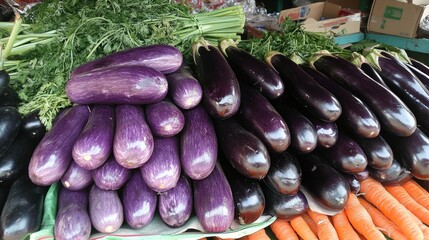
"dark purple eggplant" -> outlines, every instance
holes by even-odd
[[[141,106],[135,105],[120,105],[116,107],[116,126],[113,144],[113,151],[116,161],[123,167],[131,169],[140,167],[149,159],[152,154],[154,147],[153,135],[146,121],[144,111]]]
[[[187,176],[195,180],[203,179],[211,173],[215,166],[217,159],[218,146],[216,134],[212,121],[210,117],[203,106],[200,103],[199,105],[191,109],[184,111],[185,121],[185,126],[181,133],[180,144],[181,163],[183,171],[185,172]]]
[[[270,215],[275,216],[280,219],[290,220],[295,217],[300,215],[306,212],[308,208],[308,203],[306,198],[304,194],[299,190],[295,195],[280,195],[273,191],[267,186],[265,184],[261,183],[262,188],[265,196],[266,201],[266,205],[265,212]]]
[[[407,68],[416,76],[425,87],[427,89],[429,89],[429,74],[427,74],[417,68],[413,65],[410,64],[406,64]]]
[[[168,94],[168,83],[165,76],[160,72],[152,68],[140,66],[120,66],[102,69],[99,69],[89,72],[77,75],[69,79],[66,84],[66,93],[70,101],[79,104],[148,104],[157,102],[163,99]]]
[[[4,70],[0,70],[0,93],[2,93],[6,87],[7,88],[9,85],[10,79],[10,75]]]
[[[22,122],[22,118],[17,108],[9,106],[5,106],[0,108],[0,156],[6,153],[6,152],[18,134],[21,127]]]
[[[0,212],[2,211],[5,203],[7,199],[9,191],[9,186],[0,185]]]
[[[88,170],[96,169],[104,163],[110,155],[112,151],[115,121],[115,112],[113,107],[106,105],[95,105],[91,110],[87,124],[77,139],[74,144],[72,153],[74,161],[81,167]]]
[[[19,178],[11,185],[8,196],[2,211],[0,219],[0,239],[5,240],[16,240],[23,239],[28,234],[35,232],[39,230],[42,222],[44,202],[45,196],[47,191],[46,187],[37,186],[31,182],[27,175],[24,175]]]
[[[340,173],[327,163],[318,155],[314,153],[297,156],[302,170],[302,185],[309,193],[316,200],[325,208],[333,210],[343,210],[348,200],[348,194],[351,190],[347,181]]]
[[[91,171],[93,181],[94,181],[95,185],[101,189],[106,190],[117,190],[123,186],[132,175],[132,171],[120,165],[112,155],[103,165]]]
[[[289,147],[291,140],[289,129],[285,121],[282,117],[266,98],[257,90],[249,87],[243,84],[240,85],[242,90],[241,97],[242,99],[240,108],[241,112],[241,117],[244,123],[244,126],[250,131],[254,133],[257,137],[263,141],[269,150],[277,152],[282,152]]]
[[[35,110],[23,116],[21,129],[27,133],[32,139],[42,139],[46,132],[46,128],[45,127],[42,123],[39,117],[39,110]]]
[[[259,90],[266,98],[270,99],[274,99],[278,97],[283,94],[285,88],[282,80],[276,71],[270,66],[264,62],[258,59],[249,53],[242,49],[237,47],[235,43],[231,40],[224,40],[220,42],[220,48],[225,57],[232,68],[237,75],[241,75],[243,80],[246,80],[246,84],[248,84],[253,87]]]
[[[152,131],[153,135],[160,137],[170,137],[175,135],[179,133],[184,127],[185,121],[182,111],[175,105],[169,101],[164,100],[159,102],[151,104],[146,105],[145,111],[146,115],[147,123]]]
[[[162,138],[154,137],[154,150],[150,158],[144,165],[140,167],[140,171],[142,175],[143,179],[149,188],[156,192],[163,192],[172,189],[176,184],[179,179],[181,171],[180,155],[179,148],[179,141],[177,137]]]
[[[220,165],[216,165],[213,171],[206,178],[199,180],[194,180],[194,204],[196,215],[203,228],[207,232],[225,232],[231,225],[234,218],[234,203],[231,188]]]
[[[381,76],[380,77],[379,73],[368,63],[365,62],[361,64],[360,67],[364,73],[365,73],[375,81],[388,88],[388,87]]]
[[[264,182],[274,191],[280,194],[285,195],[295,195],[299,190],[301,183],[301,175],[302,175],[299,163],[294,155],[287,151],[277,154],[271,154],[272,164],[267,175],[264,179]]]
[[[93,181],[91,170],[88,170],[81,167],[73,161],[72,161],[64,175],[62,176],[61,181],[62,185],[67,189],[74,191],[79,191],[89,186]]]
[[[356,96],[333,80],[320,72],[307,66],[301,65],[302,68],[317,82],[322,86],[335,95],[340,102],[342,107],[342,113],[337,122],[338,123],[346,128],[350,131],[359,136],[370,138],[378,135],[381,129],[380,124],[377,118],[370,108]]]
[[[161,218],[168,226],[173,227],[179,227],[184,225],[188,220],[192,214],[193,206],[192,190],[191,186],[190,181],[186,176],[182,174],[179,179],[175,187],[165,192],[159,194],[158,206],[158,210]]]
[[[274,106],[285,121],[290,131],[291,145],[295,150],[301,153],[307,153],[312,151],[316,148],[317,144],[317,133],[315,128],[310,121],[284,98],[280,97],[273,102],[273,106]]]
[[[317,137],[317,147],[325,148],[330,148],[335,145],[338,139],[338,128],[335,122],[329,122],[323,121],[312,116],[308,115],[305,115],[315,128]]]
[[[100,189],[94,184],[91,188],[89,194],[89,213],[92,224],[94,228],[98,231],[102,233],[112,233],[119,229],[123,223],[124,217],[124,213],[122,204],[117,192],[118,191],[104,190]],[[138,191],[138,188],[133,190]]]
[[[393,151],[389,145],[383,137],[380,135],[374,138],[368,138],[356,137],[354,138],[364,152],[367,158],[368,162],[368,166],[380,170],[388,169],[392,163],[393,159]]]
[[[360,181],[362,181],[366,179],[370,176],[368,169],[367,167],[366,169],[362,171],[357,173],[353,173],[354,176]]]
[[[393,160],[391,165],[389,168],[382,170],[375,169],[371,167],[368,167],[368,170],[371,177],[384,185],[398,185],[403,183],[407,181],[412,178],[410,171],[403,167],[399,162],[394,159]]]
[[[52,184],[60,179],[66,171],[72,159],[72,149],[75,141],[84,127],[89,117],[89,108],[84,105],[76,105],[69,109],[63,114],[61,118],[57,120],[51,129],[47,132],[38,145],[35,150],[30,161],[28,170],[30,178],[35,184],[47,186]]]
[[[414,177],[424,180],[429,180],[429,137],[418,127],[413,134],[407,137],[391,136],[387,134],[383,136],[391,147],[392,148],[395,159],[399,162],[408,170],[409,170]]]
[[[353,174],[343,173],[342,174],[342,175],[347,181],[349,185],[351,192],[356,194],[359,193],[360,189],[360,182]]]
[[[247,177],[257,179],[259,180],[265,177],[270,167],[270,156],[263,142],[257,137],[242,127],[235,118],[230,118],[223,120],[214,120],[214,123],[219,144],[223,153],[233,167],[240,173]]]
[[[316,117],[322,120],[331,122],[334,121],[340,117],[342,110],[341,104],[333,94],[320,85],[297,64],[286,56],[278,52],[271,52],[266,56],[266,61],[274,67],[278,71],[284,82],[287,89],[289,89],[291,95],[311,113]]]
[[[149,188],[145,183],[139,171],[135,171],[131,178],[126,184],[123,189],[122,197],[125,220],[130,227],[135,228],[141,228],[145,226],[150,223],[154,215],[157,204],[157,197],[156,193]]]
[[[73,76],[103,68],[109,68],[117,66],[131,66],[136,67],[143,66],[155,69],[165,74],[175,72],[181,66],[183,59],[182,54],[180,50],[172,46],[164,44],[157,44],[155,45],[145,46],[132,48],[110,54],[101,58],[91,61],[79,66],[72,71],[71,75]]]
[[[354,173],[363,171],[367,167],[368,163],[365,153],[358,143],[346,133],[340,130],[338,140],[336,144],[332,147],[328,149],[324,149],[320,151],[320,152],[329,163],[340,171],[347,173]]]
[[[318,70],[335,80],[349,90],[368,105],[375,114],[380,122],[382,127],[387,131],[400,136],[409,136],[414,132],[417,126],[415,116],[402,100],[391,91],[375,81],[367,75],[360,69],[350,62],[340,58],[329,55],[321,55],[313,62],[313,66]]]
[[[199,80],[202,86],[203,92],[202,102],[210,115],[215,118],[227,118],[233,116],[238,111],[240,104],[240,87],[237,79],[233,71],[227,61],[218,48],[214,47],[204,40],[196,42],[193,46],[193,55],[199,77]]]
[[[192,74],[189,68],[183,63],[179,70],[173,73],[166,75],[168,83],[169,92],[168,93],[173,102],[179,107],[183,109],[190,109],[198,105],[201,100],[203,95],[203,91],[201,85],[198,81]]]
[[[20,99],[16,91],[15,91],[10,87],[8,86],[0,92],[0,107],[6,106],[17,107],[18,107],[19,104],[21,100]]]
[[[411,63],[413,66],[421,71],[426,74],[429,75],[429,67],[425,64],[415,59],[411,58],[410,59]]]

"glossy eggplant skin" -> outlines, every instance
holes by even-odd
[[[238,111],[240,104],[240,87],[237,79],[233,71],[225,58],[217,48],[211,45],[201,46],[197,43],[193,46],[194,50],[194,60],[196,64],[197,72],[199,76],[199,80],[202,86],[203,92],[202,102],[210,115],[215,118],[227,118],[233,116]]]
[[[0,93],[0,107],[7,106],[18,107],[18,105],[20,102],[21,101],[17,93],[12,88],[8,87],[7,87],[2,91]]]
[[[7,199],[9,191],[9,186],[0,185],[0,212],[2,211],[5,203]]]
[[[246,84],[247,84],[259,90],[266,98],[270,99],[274,99],[278,97],[283,94],[285,88],[282,80],[279,75],[271,66],[260,60],[255,57],[246,51],[242,49],[232,45],[228,44],[228,40],[223,40],[220,44],[221,49],[228,62],[236,74],[242,76],[241,80],[242,79],[246,80]]]
[[[429,89],[429,73],[427,74],[424,72],[420,70],[413,65],[409,64],[406,64],[407,68],[412,71],[412,72],[421,82],[424,85],[426,89]]]
[[[381,129],[380,123],[372,110],[360,99],[342,86],[337,82],[318,71],[305,65],[300,65],[315,81],[335,95],[340,102],[342,107],[342,113],[337,122],[338,124],[346,127],[350,131],[357,135],[370,138],[378,135]]]
[[[83,168],[81,167],[73,161],[72,161],[64,175],[61,178],[61,182],[64,188],[68,189],[72,191],[80,191],[84,189],[90,185],[93,181],[91,171]]]
[[[356,137],[354,139],[359,145],[365,153],[367,157],[368,162],[368,166],[380,170],[384,170],[389,168],[394,158],[392,149],[385,139],[380,135],[376,137],[369,139],[368,138]]]
[[[216,131],[216,133],[221,150],[232,166],[240,173],[249,178],[257,179],[259,180],[265,177],[270,167],[270,157],[267,149],[264,144],[260,139],[240,125],[234,117],[223,120],[213,120]]]
[[[381,76],[379,74],[369,63],[363,62],[360,67],[364,73],[365,73],[375,81],[379,83],[387,88],[389,88],[388,87]]]
[[[342,176],[345,178],[349,185],[351,192],[355,193],[355,194],[359,193],[360,189],[360,183],[358,179],[353,175],[352,174],[342,173]]]
[[[95,184],[90,188],[89,197],[89,213],[92,224],[95,229],[101,233],[110,233],[114,232],[119,229],[123,222],[124,218],[124,209],[120,199],[117,191],[103,190],[99,188]]]
[[[401,163],[400,163],[394,159],[393,160],[391,166],[388,168],[383,170],[379,170],[371,167],[368,167],[368,169],[370,176],[376,180],[384,185],[399,185],[407,181],[412,178],[410,171],[403,167]]]
[[[154,135],[160,137],[170,137],[175,135],[179,133],[183,129],[184,125],[184,118],[183,114],[179,108],[170,101],[163,100],[159,102],[151,104],[146,105],[145,111],[146,115],[147,122],[153,134]]]
[[[302,186],[323,206],[328,209],[337,210],[342,210],[347,202],[350,189],[349,185],[345,178],[340,173],[327,163],[318,155],[314,153],[302,155],[297,155],[302,171]]]
[[[410,59],[411,63],[413,66],[421,71],[426,74],[429,75],[429,66],[428,66],[425,64],[415,59],[411,58]]]
[[[271,65],[278,71],[284,82],[287,89],[289,89],[291,95],[311,113],[316,117],[322,120],[331,122],[334,121],[340,117],[342,110],[341,104],[333,94],[320,85],[297,64],[283,54],[274,54],[269,60]]]
[[[74,142],[84,128],[89,116],[89,110],[87,106],[83,105],[76,105],[69,109],[58,119],[50,130],[45,135],[36,147],[29,164],[28,170],[30,178],[35,184],[46,186],[50,185],[59,180],[66,171],[72,159],[72,150]]]
[[[4,70],[0,70],[0,93],[2,93],[6,87],[7,88],[9,85],[10,79],[10,75]]]
[[[278,194],[287,195],[295,195],[299,190],[301,183],[301,179],[302,175],[300,166],[295,156],[288,151],[285,151],[281,153],[275,153],[271,154],[272,164],[267,175],[264,179],[265,184]]]
[[[242,100],[240,108],[240,117],[245,127],[263,141],[268,150],[277,152],[281,152],[287,149],[291,143],[289,128],[283,118],[266,98],[257,90],[243,84],[241,84],[242,94],[241,93]]]
[[[185,121],[185,126],[181,133],[180,140],[180,157],[183,170],[189,178],[196,180],[203,179],[209,175],[213,170],[217,161],[218,147],[218,143],[216,133],[211,119],[209,115],[201,104],[191,109],[184,111]]]
[[[322,56],[313,63],[316,69],[320,71],[333,79],[349,90],[367,104],[377,117],[380,122],[382,127],[387,131],[399,136],[409,136],[414,132],[417,126],[416,120],[414,115],[401,99],[388,89],[376,82],[353,64],[343,59],[332,56]]]
[[[4,240],[16,240],[23,239],[27,234],[38,231],[41,225],[42,220],[44,199],[47,191],[47,187],[37,186],[31,182],[27,175],[23,175],[11,185],[7,199],[0,217],[0,238]]]
[[[305,115],[308,119],[316,129],[317,141],[317,147],[328,149],[326,148],[330,148],[335,145],[338,139],[339,133],[339,131],[336,123],[334,122],[326,122],[309,115]]]
[[[26,132],[30,136],[34,139],[40,139],[44,136],[46,132],[46,128],[45,127],[42,123],[39,117],[39,110],[35,110],[23,116],[22,123],[22,127],[21,125],[22,130]]]
[[[370,175],[368,168],[366,168],[366,169],[360,172],[354,173],[352,174],[360,181],[362,181],[368,178]]]
[[[94,184],[99,188],[103,190],[117,190],[123,186],[128,180],[132,176],[132,171],[120,165],[113,156],[110,156],[108,160],[101,166],[91,171],[92,179],[94,180]]]
[[[21,127],[22,122],[22,118],[17,108],[8,106],[0,108],[0,156],[2,156],[8,149],[18,134]]]

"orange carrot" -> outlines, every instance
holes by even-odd
[[[352,240],[354,239],[359,240],[360,238],[359,236],[353,228],[350,223],[344,211],[341,211],[332,217],[334,226],[336,230],[340,240],[348,240],[348,239]]]
[[[302,214],[301,215],[301,216],[303,219],[307,224],[313,233],[313,234],[317,235],[317,226],[316,224],[306,212]]]
[[[317,238],[305,221],[301,216],[296,216],[290,220],[290,224],[297,234],[304,240],[317,240]]]
[[[345,207],[345,212],[349,220],[353,227],[367,239],[375,240],[376,239],[385,240],[384,236],[377,228],[374,224],[369,213],[365,209],[360,203],[357,197],[354,193],[349,193],[349,197]]]
[[[290,225],[288,221],[284,219],[276,219],[270,226],[270,227],[272,231],[279,240],[297,240],[299,239],[296,233]]]
[[[306,211],[316,224],[317,226],[317,235],[320,240],[339,240],[338,236],[334,227],[331,223],[329,219],[326,215],[315,212],[309,209]]]
[[[417,224],[410,215],[406,213],[407,209],[401,204],[395,198],[389,194],[381,184],[375,180],[371,178],[367,178],[361,182],[361,186],[360,190],[367,201],[371,203],[375,206],[387,217],[394,223],[398,226],[407,238],[417,240],[423,240],[423,233]]]
[[[409,180],[411,181],[408,181],[401,185],[404,187],[404,188],[413,199],[421,205],[427,209],[429,209],[429,192],[418,184],[418,183],[413,180]]]
[[[424,239],[427,240],[429,240],[429,227],[421,222],[421,220],[417,218],[417,217],[407,210],[407,213],[410,214],[410,215],[418,225],[419,227],[422,231],[424,235]]]
[[[265,229],[262,229],[258,231],[246,236],[247,237],[245,237],[241,239],[250,240],[270,240],[269,236],[266,234]]]
[[[377,227],[386,235],[390,238],[397,240],[407,240],[407,237],[401,232],[399,228],[384,215],[375,207],[363,198],[359,197],[358,199],[361,204],[367,211],[370,215],[376,227]]]

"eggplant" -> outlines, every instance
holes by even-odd
[[[429,137],[418,127],[411,136],[405,137],[392,136],[387,134],[384,135],[384,137],[392,148],[395,159],[403,165],[406,169],[410,171],[412,175],[416,178],[424,180],[429,180]]]
[[[284,152],[276,154],[271,155],[272,160],[272,164],[266,177],[263,179],[267,186],[279,194],[286,195],[295,195],[299,190],[301,183],[301,177],[302,175],[300,166],[295,156],[288,151],[284,151]]]
[[[9,186],[0,185],[0,212],[2,211],[8,196],[9,192]]]
[[[217,158],[218,146],[216,134],[212,121],[210,117],[203,106],[201,104],[191,109],[184,111],[185,121],[185,125],[180,136],[180,156],[182,168],[188,177],[195,180],[199,180],[207,177],[213,170],[215,166]]]
[[[61,182],[63,186],[67,189],[74,191],[79,191],[84,189],[90,185],[93,181],[91,170],[88,170],[81,167],[73,161],[72,161],[64,175],[61,178]]]
[[[58,119],[50,130],[44,136],[37,146],[31,158],[28,169],[30,179],[36,184],[45,186],[50,185],[59,180],[66,171],[72,159],[72,151],[73,145],[80,133],[83,129],[89,117],[89,108],[85,105],[76,105],[69,109]]]
[[[21,127],[22,122],[22,118],[17,108],[9,106],[4,107],[0,107],[0,156],[2,156],[8,149],[18,134]]]
[[[159,102],[151,104],[146,105],[145,111],[146,115],[147,123],[152,131],[153,135],[160,137],[170,137],[175,135],[179,133],[183,129],[185,120],[182,111],[175,105],[169,101],[164,100]]]
[[[360,172],[354,173],[353,172],[353,176],[357,178],[360,181],[362,181],[368,178],[369,176],[370,178],[370,175],[367,167],[366,169]]]
[[[117,192],[112,190],[103,190],[99,188],[94,184],[91,188],[89,194],[89,213],[92,224],[95,229],[101,233],[112,233],[120,228],[123,222],[124,218],[124,213],[122,204]],[[135,189],[136,192],[139,189]]]
[[[240,125],[234,117],[223,120],[213,120],[216,131],[216,133],[221,150],[228,160],[231,165],[240,173],[249,178],[260,179],[264,178],[270,167],[270,157],[267,149],[264,144],[260,139]]]
[[[149,188],[144,181],[139,171],[135,171],[128,182],[124,186],[122,194],[122,198],[125,220],[130,227],[135,228],[142,228],[151,222],[155,213],[156,208],[157,204],[157,197],[156,193]]]
[[[332,79],[318,71],[305,65],[300,66],[319,84],[335,95],[338,100],[339,100],[342,107],[342,113],[336,122],[356,135],[369,138],[377,136],[380,132],[381,128],[379,120],[371,109],[363,101]]]
[[[4,70],[0,70],[0,92],[1,94],[4,90],[5,89],[9,86],[10,79],[10,75]]]
[[[7,86],[0,93],[0,107],[7,106],[18,107],[19,104],[21,100],[20,99],[16,91],[14,91],[11,87]],[[1,80],[1,76],[0,78]]]
[[[380,170],[370,167],[368,169],[369,173],[371,177],[384,185],[400,185],[405,182],[411,179],[412,177],[410,171],[403,167],[397,160],[393,159],[392,163],[390,167],[386,169]]]
[[[273,102],[273,106],[274,106],[285,121],[290,131],[291,144],[292,148],[300,153],[307,153],[312,151],[316,148],[317,144],[317,133],[315,128],[311,122],[301,113],[292,105],[291,105],[286,98],[280,97]]]
[[[15,240],[23,239],[28,234],[38,231],[40,228],[42,221],[44,205],[44,199],[48,188],[41,186],[37,186],[31,182],[27,175],[23,175],[11,185],[8,196],[2,211],[0,219],[0,239],[7,240]]]
[[[426,89],[429,89],[429,74],[427,74],[417,68],[413,65],[409,64],[406,64],[406,66],[420,81]]]
[[[368,161],[364,151],[357,142],[346,133],[340,130],[338,141],[332,148],[320,150],[321,155],[333,166],[342,172],[349,173],[354,173],[363,171],[368,165]]]
[[[278,97],[283,94],[285,88],[282,80],[278,74],[271,66],[260,60],[255,57],[246,51],[240,48],[231,40],[222,40],[220,43],[220,48],[222,52],[226,58],[231,67],[234,71],[236,75],[241,75],[243,80],[246,80],[246,84],[247,84],[259,90],[266,98],[270,99],[274,99]]]
[[[115,112],[113,107],[106,105],[96,105],[92,107],[87,123],[74,144],[72,153],[74,161],[81,167],[87,170],[92,170],[98,168],[105,162],[112,152],[115,122]]]
[[[360,69],[350,62],[338,57],[323,55],[313,62],[313,66],[318,70],[330,77],[339,83],[354,94],[368,105],[375,114],[381,125],[385,130],[399,136],[409,136],[414,132],[417,126],[415,116],[402,100],[391,91],[375,81],[367,75]]]
[[[88,211],[88,190],[72,191],[68,190],[64,188],[61,188],[58,201],[58,211],[56,217],[54,228],[54,235],[55,239],[62,240],[76,240],[80,240],[89,239],[91,231],[91,222]]]
[[[175,187],[165,192],[159,194],[158,205],[158,210],[161,218],[168,226],[173,227],[180,227],[184,225],[188,220],[192,214],[193,206],[192,190],[191,186],[190,181],[186,176],[182,174],[179,179]]]
[[[240,87],[237,79],[233,71],[225,58],[219,50],[204,40],[200,40],[193,44],[193,52],[194,60],[199,78],[203,91],[203,96],[202,101],[206,109],[210,115],[215,118],[227,118],[233,116],[238,111],[240,104]]]
[[[173,136],[168,138],[162,138],[154,137],[154,150],[150,158],[144,165],[140,167],[140,171],[145,182],[147,186],[151,189],[156,192],[164,192],[169,190],[173,188],[176,184],[179,179],[181,172],[181,166],[179,149],[179,142],[178,137]]]
[[[182,109],[190,109],[198,105],[201,101],[203,95],[203,91],[201,85],[196,78],[192,75],[191,71],[186,64],[183,63],[179,70],[167,75],[166,76],[168,83],[168,95],[176,105]]]
[[[234,205],[232,193],[230,185],[219,163],[206,178],[199,180],[193,180],[194,186],[194,204],[196,215],[203,228],[207,232],[225,232],[231,225],[234,218]]]
[[[46,132],[46,129],[39,117],[39,110],[33,110],[35,111],[30,112],[23,116],[21,127],[21,131],[25,131],[32,139],[42,139]]]
[[[353,139],[357,142],[364,152],[367,158],[368,162],[368,166],[380,170],[388,169],[392,163],[394,157],[393,152],[390,146],[384,138],[380,135],[376,137],[369,139],[368,138],[356,137]]]
[[[413,66],[421,71],[426,74],[429,75],[429,67],[424,63],[412,58],[410,58],[410,59],[412,66]]]
[[[289,129],[285,121],[282,117],[266,98],[257,90],[242,84],[241,86],[242,92],[241,97],[242,99],[240,109],[241,113],[240,115],[245,127],[263,141],[268,149],[275,152],[281,152],[285,150],[289,147],[291,140]]]
[[[146,162],[147,162],[152,154],[154,147],[154,142],[152,133],[146,121],[144,111],[140,106],[134,105],[118,105],[116,108],[116,126],[113,144],[113,153],[116,160],[120,165],[126,168],[132,169],[140,167]]]
[[[132,171],[120,165],[112,155],[103,165],[98,168],[91,171],[92,178],[95,184],[98,187],[103,190],[117,190],[123,186],[128,180],[132,176]]]
[[[379,83],[385,87],[388,88],[388,87],[383,79],[380,75],[369,63],[365,62],[361,64],[360,67],[364,73],[365,73],[375,81]]]
[[[345,178],[349,185],[350,189],[351,192],[356,194],[359,193],[360,189],[360,182],[353,174],[343,173],[342,172],[342,176]]]
[[[297,64],[286,56],[278,52],[269,52],[265,60],[276,69],[285,83],[285,87],[290,90],[290,94],[311,113],[316,117],[322,120],[331,122],[334,121],[340,117],[342,110],[341,104],[333,94],[320,85]]]
[[[317,145],[316,147],[324,148],[325,149],[330,148],[335,145],[338,139],[339,131],[336,123],[334,122],[329,122],[323,121],[312,116],[308,114],[305,114],[307,118],[312,124],[314,127],[316,131],[317,139]]]
[[[180,50],[172,46],[164,44],[153,44],[155,45],[136,47],[116,52],[86,63],[79,66],[71,72],[71,77],[99,69],[111,68],[117,66],[126,66],[138,67],[143,66],[155,69],[165,74],[174,72],[179,69],[183,60],[183,56]]]
[[[128,65],[115,67],[98,69],[85,73],[73,76],[66,82],[66,93],[70,101],[79,104],[148,104],[157,102],[161,100],[167,95],[168,89],[168,83],[164,74],[150,67],[136,66],[129,66]]]
[[[270,215],[275,216],[280,219],[290,220],[295,217],[300,215],[306,212],[308,208],[308,202],[304,194],[300,190],[294,195],[280,195],[273,191],[267,186],[262,183],[261,184],[265,197],[266,201],[266,205],[265,212]]]
[[[333,210],[343,210],[348,200],[348,194],[350,191],[349,185],[345,178],[334,168],[327,163],[318,155],[314,153],[308,153],[310,154],[300,155],[297,156],[302,170],[302,185],[309,193],[316,200],[325,208]]]

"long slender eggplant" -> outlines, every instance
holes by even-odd
[[[233,71],[227,61],[218,48],[214,47],[204,40],[196,42],[193,46],[193,54],[196,65],[200,83],[201,83],[203,91],[203,102],[208,112],[212,117],[219,118],[227,118],[232,116],[238,111],[240,104],[240,87],[237,79]]]
[[[0,70],[0,93],[7,87],[8,87],[10,80],[10,75],[4,70]]]
[[[427,89],[429,89],[429,75],[415,67],[415,66],[410,64],[406,64],[407,68],[412,71],[412,72],[421,82],[425,87]]]
[[[295,156],[287,151],[283,151],[285,152],[271,154],[272,162],[270,169],[267,175],[263,180],[272,190],[280,194],[285,195],[295,195],[299,190],[301,183],[301,179],[302,175],[300,166]]]
[[[0,156],[2,156],[8,149],[18,134],[21,127],[22,122],[22,118],[17,108],[9,106],[0,108]]]
[[[242,127],[234,117],[223,120],[214,120],[214,123],[220,147],[223,153],[233,167],[240,173],[249,178],[253,178],[259,180],[265,177],[270,167],[270,156],[263,142],[257,137]]]
[[[375,81],[388,88],[387,84],[385,83],[383,79],[380,75],[369,63],[365,62],[361,64],[360,67],[363,71],[365,73]]]
[[[360,69],[348,61],[331,55],[319,55],[318,58],[313,61],[313,65],[315,68],[338,82],[349,90],[367,104],[376,115],[381,124],[382,128],[396,135],[403,136],[409,136],[415,131],[417,124],[414,114],[411,111],[400,98],[391,91],[375,81],[367,75]]]
[[[352,174],[342,173],[342,175],[347,181],[349,185],[351,192],[355,193],[356,195],[360,190],[360,183],[358,179],[353,175]]]
[[[290,90],[290,94],[311,113],[322,120],[327,121],[334,121],[340,117],[342,110],[341,104],[333,94],[319,84],[309,75],[293,61],[284,55],[277,52],[270,52],[265,60],[274,67],[279,73],[285,83],[285,87]]]
[[[384,138],[380,135],[376,137],[369,139],[368,138],[356,137],[354,139],[359,145],[365,153],[367,157],[368,162],[368,166],[380,170],[388,169],[392,163],[393,159],[393,152],[391,148]]]
[[[266,63],[258,59],[249,53],[242,49],[237,47],[237,45],[231,40],[222,40],[220,43],[220,48],[229,63],[236,74],[237,75],[241,75],[243,80],[246,80],[246,84],[248,84],[253,87],[259,90],[263,95],[269,99],[274,99],[278,97],[283,94],[284,90],[284,85],[282,80],[276,71],[270,66]]]
[[[418,69],[424,73],[428,75],[429,75],[429,66],[415,59],[411,58],[410,57],[411,64]]]
[[[329,122],[323,121],[309,114],[306,114],[307,119],[311,122],[314,127],[315,127],[317,136],[317,147],[325,148],[330,148],[335,145],[338,139],[339,131],[336,123],[334,122]]]
[[[0,185],[0,212],[2,211],[5,203],[7,199],[9,193],[9,189],[10,187],[8,186]]]
[[[412,178],[412,176],[411,172],[404,167],[399,162],[394,159],[393,159],[392,163],[389,168],[381,170],[375,169],[371,167],[368,167],[368,169],[370,176],[384,185],[399,185]]]

